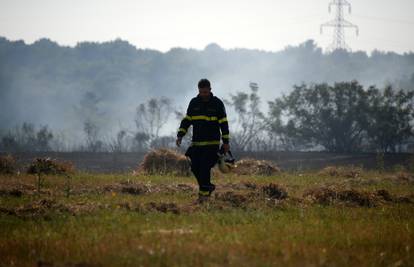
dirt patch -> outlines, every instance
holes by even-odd
[[[263,160],[249,159],[243,159],[239,161],[238,161],[236,166],[233,170],[233,172],[239,175],[255,175],[268,176],[275,175],[281,172],[281,171],[275,164],[270,161]]]
[[[151,151],[145,155],[143,160],[139,166],[136,172],[138,174],[146,174],[151,175],[155,174],[157,175],[168,174],[172,174],[182,176],[190,176],[190,166],[188,161],[186,157],[182,154],[170,149],[158,149]]]

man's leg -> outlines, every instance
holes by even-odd
[[[193,152],[190,158],[191,162],[191,170],[195,177],[197,181],[199,186],[201,185],[200,174],[200,165],[202,161],[202,157],[201,153],[197,153],[198,151],[194,153]],[[194,151],[196,150],[195,148]]]
[[[203,156],[199,166],[200,166],[199,170],[200,188],[200,195],[208,196],[212,195],[211,194],[215,189],[215,185],[211,183],[211,168],[216,164],[218,157],[217,155],[218,147],[205,147],[203,150],[202,156]]]

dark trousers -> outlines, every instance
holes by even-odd
[[[219,145],[209,145],[207,146],[192,146],[188,149],[186,154],[191,160],[191,170],[196,178],[199,186],[199,190],[203,192],[210,192],[214,191],[215,187],[211,182],[211,168],[217,163],[218,157]]]

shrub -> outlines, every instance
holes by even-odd
[[[7,156],[0,156],[0,174],[12,174],[16,173],[17,167],[16,161],[14,157],[10,155],[5,155]]]

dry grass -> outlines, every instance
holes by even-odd
[[[210,201],[201,205],[193,203],[197,196],[197,187],[194,180],[189,181],[188,177],[147,175],[98,175],[78,173],[73,176],[73,194],[68,198],[63,195],[64,179],[55,179],[53,175],[45,177],[44,191],[33,195],[35,180],[32,175],[0,176],[0,217],[0,266],[271,266],[410,266],[414,260],[412,252],[414,245],[414,220],[412,215],[414,211],[414,184],[401,183],[388,178],[396,173],[380,173],[363,171],[358,178],[320,175],[316,173],[280,173],[274,177],[225,175],[215,181],[217,189]],[[20,190],[21,194],[13,194],[11,190]]]
[[[384,202],[405,203],[412,203],[411,197],[405,196],[394,196],[388,191],[384,189],[373,191],[350,189],[346,189],[330,186],[332,187],[321,187],[313,188],[309,189],[304,192],[303,197],[309,199],[314,202],[325,205],[329,205],[337,203],[341,203],[368,207],[372,207],[384,204]]]
[[[173,150],[169,149],[158,149],[151,151],[145,155],[143,160],[140,164],[137,170],[136,174],[145,174],[149,175],[160,174],[172,174],[182,176],[190,176],[190,167],[187,158],[183,155]]]
[[[233,172],[239,175],[252,175],[269,176],[279,174],[281,171],[275,164],[270,161],[263,160],[249,159],[242,159],[239,161],[237,161],[235,168],[234,167]]]
[[[71,162],[65,161],[60,161],[49,158],[35,158],[32,162],[27,168],[27,173],[30,174],[45,174],[49,175],[62,174],[71,174],[75,172],[75,168],[73,164]]]
[[[15,174],[17,170],[17,166],[16,161],[14,157],[10,155],[5,155],[7,156],[0,156],[0,174],[7,174],[12,175],[10,174]]]
[[[363,170],[361,167],[351,166],[328,166],[321,170],[318,174],[328,176],[335,177],[357,178],[360,177]]]

